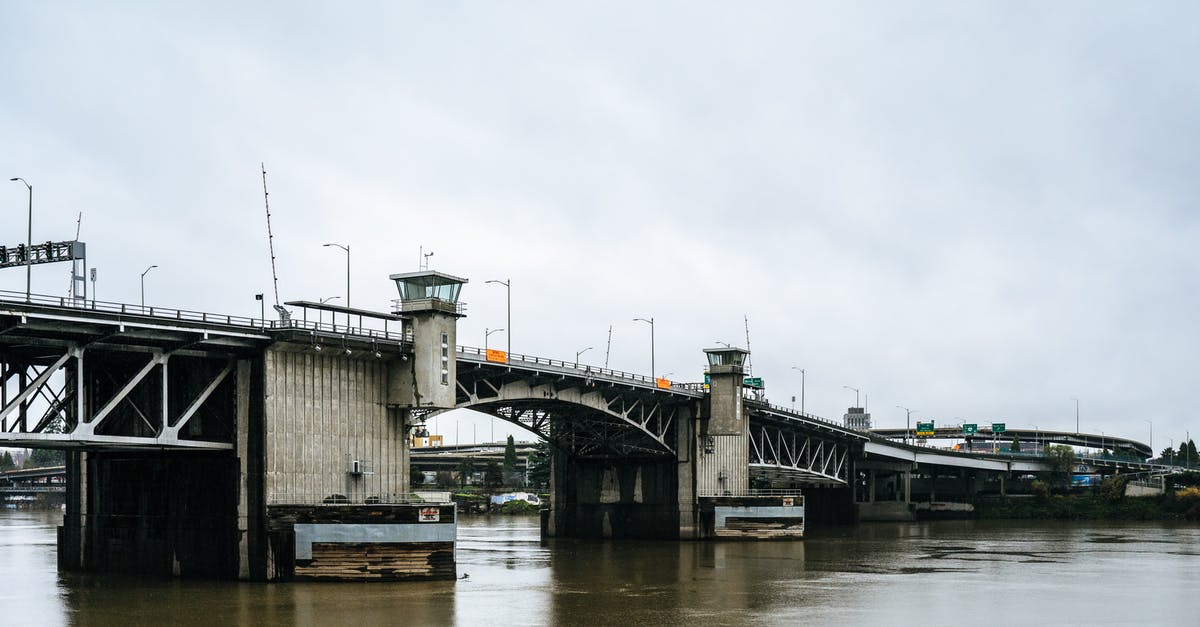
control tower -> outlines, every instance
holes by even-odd
[[[389,275],[396,283],[400,296],[396,312],[404,317],[412,333],[413,358],[406,367],[393,368],[390,375],[388,404],[403,409],[434,408],[451,408],[455,406],[456,390],[456,321],[463,316],[463,304],[459,302],[459,296],[466,279],[435,271],[425,271]]]
[[[701,427],[702,444],[697,459],[697,490],[700,495],[744,494],[749,488],[749,422],[744,412],[742,391],[745,359],[749,352],[735,347],[704,349],[707,358],[710,388],[707,424]]]

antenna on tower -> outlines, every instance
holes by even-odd
[[[81,284],[84,286],[82,299],[86,301],[86,281],[84,277],[80,272],[78,267],[79,263],[77,261],[72,264],[70,272],[70,282],[68,292],[68,297],[78,300],[80,297],[78,293],[77,285]],[[78,212],[76,234],[74,241],[78,242],[80,234],[81,224],[82,212]],[[86,266],[84,270],[86,273]]]
[[[752,357],[748,319],[748,314],[744,314],[744,322],[746,341],[746,351],[749,353],[746,358],[746,369],[748,375],[752,375]]]
[[[287,310],[280,306],[278,291],[278,281],[276,267],[276,259],[273,250],[273,235],[270,222],[269,197],[267,186],[265,164],[260,162],[262,173],[264,196],[264,204],[266,212],[266,218],[268,233],[269,250],[270,254],[275,303],[273,307],[280,315],[281,320],[286,321],[290,318],[290,314]]]
[[[610,324],[608,331],[608,337],[607,341],[605,359],[605,364],[604,366],[607,370],[609,363],[609,358],[611,347],[612,324]]]

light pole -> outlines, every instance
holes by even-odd
[[[801,414],[805,413],[805,380],[806,370],[792,365],[791,369],[801,372],[802,378],[801,403]]]
[[[1072,397],[1075,403],[1076,425],[1076,432],[1077,436],[1080,432],[1079,421],[1079,399],[1075,397]]]
[[[320,304],[324,304],[341,297],[339,296],[330,296],[330,297],[318,299]],[[318,329],[322,322],[323,312],[318,308]],[[336,332],[335,319],[330,323],[334,325],[334,331]],[[333,319],[333,315],[331,313],[331,320]]]
[[[578,367],[579,363],[579,359],[581,355],[589,350],[593,350],[593,347],[588,347],[576,352],[575,357],[575,366]]]
[[[506,364],[509,361],[511,353],[511,277],[503,281],[499,280],[488,280],[484,283],[493,283],[502,285],[506,287],[507,314],[506,319],[506,325],[509,330],[506,339]]]
[[[333,246],[344,250],[346,254],[346,304],[347,309],[351,307],[350,291],[351,281],[351,263],[350,246],[333,243],[327,243],[322,246],[327,247]],[[347,329],[349,329],[351,322],[351,315],[347,311]]]
[[[32,240],[31,234],[32,230],[32,186],[21,177],[14,177],[9,180],[13,182],[19,181],[27,187],[28,193],[28,211],[27,234],[27,241],[25,253],[26,258],[27,272],[26,302],[30,302],[31,290]]]
[[[1177,457],[1176,452],[1174,449],[1173,438],[1168,437],[1169,445],[1172,453],[1171,458],[1171,466],[1177,465],[1175,461]]]
[[[260,319],[261,329],[265,331],[265,302],[263,293],[255,293],[255,299],[260,302]]]
[[[497,332],[506,330],[502,328],[498,329],[489,329],[485,328],[485,356],[488,349],[488,339],[490,335]]]
[[[841,386],[846,389],[854,391],[856,397],[855,408],[859,407],[859,389],[846,385]]]
[[[1038,447],[1039,452],[1041,450],[1040,439],[1040,429],[1038,425],[1033,423],[1026,423],[1030,426],[1033,426],[1035,430],[1035,447]]]
[[[641,321],[650,325],[651,335],[651,378],[656,380],[655,369],[655,356],[654,354],[655,350],[654,327],[655,324],[653,316],[649,318],[634,318],[633,321]]]
[[[144,283],[144,278],[152,269],[157,268],[157,265],[150,265],[141,275],[141,308],[143,315],[145,312]]]
[[[911,410],[905,407],[899,406],[895,406],[898,408],[906,411],[906,428],[905,432],[904,443],[907,444],[909,437],[909,432],[911,427],[911,423],[910,419],[911,415]]]
[[[1150,431],[1149,434],[1149,444],[1151,452],[1151,457],[1155,456],[1154,455],[1153,446],[1153,425],[1152,420],[1148,419],[1143,419],[1143,421],[1148,423]]]

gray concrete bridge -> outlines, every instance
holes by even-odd
[[[771,404],[742,388],[744,351],[733,348],[705,349],[711,384],[681,383],[549,359],[458,346],[459,292],[466,280],[433,271],[392,275],[401,294],[398,311],[386,314],[295,300],[301,315],[269,320],[112,303],[0,293],[0,445],[67,449],[67,511],[59,552],[65,566],[85,569],[114,565],[129,570],[276,579],[311,568],[310,524],[332,525],[345,543],[369,527],[357,519],[329,520],[326,504],[359,503],[369,507],[409,500],[410,431],[439,412],[468,408],[520,425],[553,444],[549,534],[564,536],[702,538],[740,533],[732,521],[780,521],[776,532],[795,533],[806,519],[853,520],[855,503],[873,495],[878,472],[905,476],[922,467],[994,472],[1038,471],[1041,461],[920,449]],[[322,320],[321,312],[348,320],[343,326]]]

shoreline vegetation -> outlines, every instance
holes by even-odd
[[[1200,487],[1189,487],[1178,490],[1169,490],[1164,494],[1156,496],[1113,496],[1099,491],[1093,494],[1041,495],[1028,496],[986,497],[975,500],[973,517],[979,519],[1093,520],[1142,521],[1177,521],[1200,522]]]

